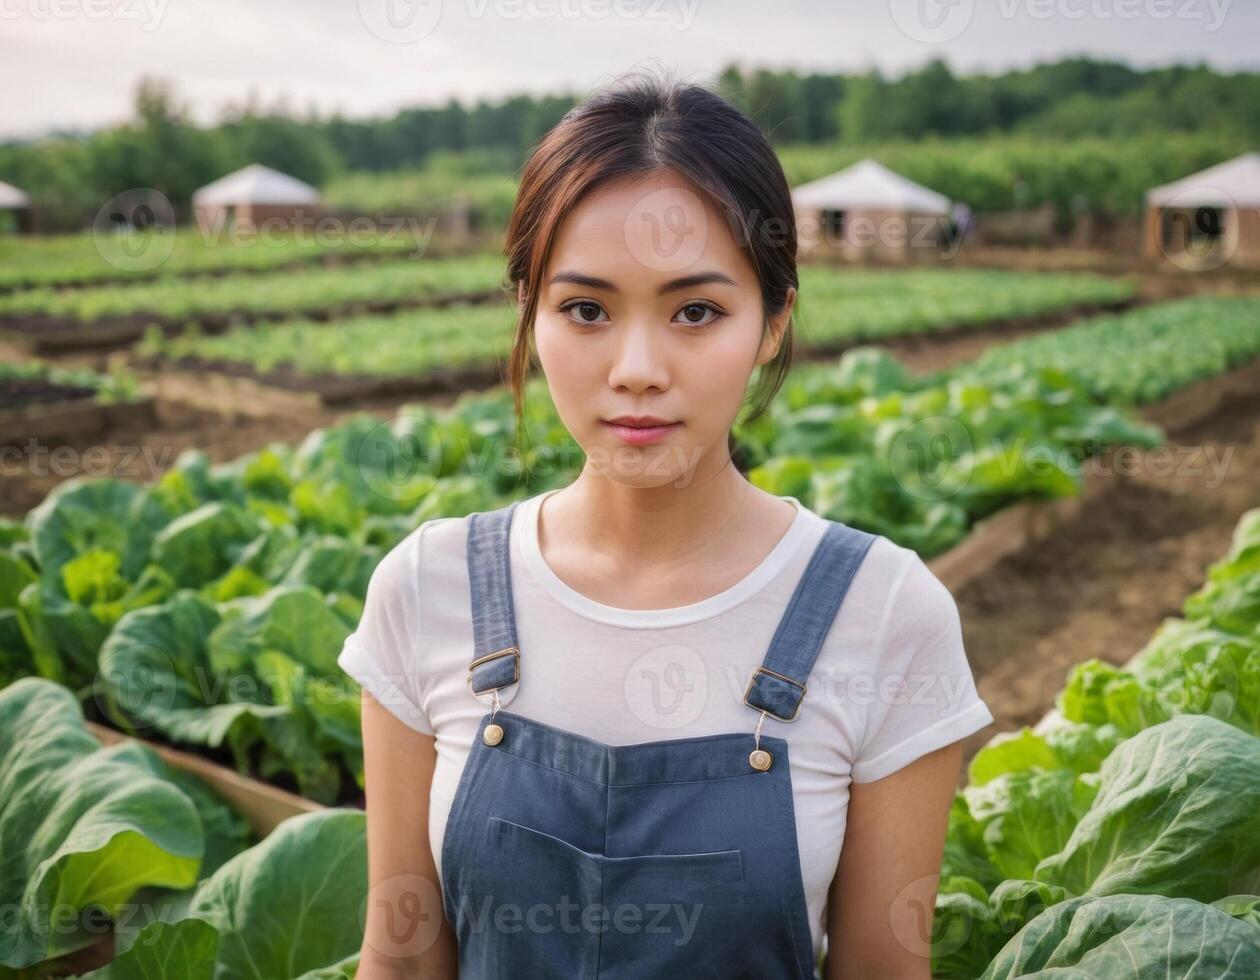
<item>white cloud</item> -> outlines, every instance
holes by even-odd
[[[359,4],[406,4],[410,0],[0,0],[0,91],[25,94],[0,107],[0,136],[29,135],[55,128],[99,126],[129,117],[136,82],[144,72],[170,79],[201,122],[213,121],[226,103],[243,101],[253,89],[267,105],[286,94],[292,107],[342,111],[351,116],[388,114],[408,105],[439,104],[454,96],[466,102],[524,92],[586,91],[639,64],[666,64],[688,79],[709,78],[732,60],[762,66],[854,72],[876,64],[893,75],[939,54],[961,71],[998,70],[1079,52],[1141,64],[1204,60],[1225,68],[1256,67],[1260,10],[1223,0],[1176,0],[1174,11],[1201,5],[1202,19],[1163,17],[1168,0],[1005,0],[975,4],[966,29],[944,44],[917,41],[895,22],[891,8],[900,1],[840,3],[826,0],[556,0],[413,0],[441,4],[441,15],[431,33],[411,44],[387,43],[371,32],[359,12]],[[1137,3],[1142,17],[1122,16]],[[1224,26],[1209,30],[1215,11]]]

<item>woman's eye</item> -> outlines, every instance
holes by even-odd
[[[680,312],[684,322],[692,326],[704,326],[716,319],[721,314],[715,307],[704,303],[692,303],[684,306]],[[703,319],[705,314],[712,314],[711,319]]]
[[[598,322],[595,318],[603,311],[597,303],[586,301],[580,301],[566,306],[562,309],[580,323],[591,323]]]
[[[722,315],[721,311],[707,303],[691,303],[683,306],[678,315],[687,326],[707,326]],[[565,313],[575,322],[589,325],[601,322],[601,315],[605,313],[598,303],[591,301],[576,301],[561,307],[561,312]]]

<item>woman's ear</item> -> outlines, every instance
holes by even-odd
[[[769,330],[768,335],[763,336],[762,346],[756,362],[759,365],[767,363],[775,357],[783,341],[794,308],[797,292],[796,287],[789,287],[782,309],[768,320]]]

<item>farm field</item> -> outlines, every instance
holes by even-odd
[[[317,684],[337,681],[331,659],[358,617],[369,572],[383,553],[427,517],[464,513],[568,482],[581,460],[537,379],[527,401],[528,446],[515,467],[485,475],[476,465],[487,451],[510,458],[513,432],[507,392],[468,393],[446,409],[406,405],[391,422],[363,412],[308,434],[298,446],[277,443],[217,465],[200,449],[187,449],[151,487],[111,478],[65,481],[7,532],[13,584],[6,610],[25,627],[15,636],[10,676],[39,673],[82,693],[97,674],[122,686],[142,672],[104,665],[127,662],[128,626],[138,629],[134,650],[153,649],[144,632],[193,614],[203,624],[187,637],[189,654],[246,670],[251,656],[230,649],[288,616],[323,625],[296,648],[274,650],[283,669],[304,669]],[[1164,443],[1164,433],[1125,406],[1127,389],[1110,405],[1066,368],[1027,357],[1000,365],[963,364],[944,377],[914,377],[878,347],[854,349],[833,362],[799,367],[764,418],[736,432],[750,480],[771,492],[793,495],[826,516],[877,531],[931,558],[958,544],[976,522],[1015,501],[1069,498],[1082,490],[1081,461],[1126,446],[1152,450]],[[338,802],[353,786],[358,767],[354,732],[344,719],[290,719],[291,732],[250,721],[271,701],[261,676],[255,700],[233,704],[184,704],[177,723],[161,715],[144,719],[144,726],[178,743],[231,752],[234,765],[249,772],[256,765],[323,803]],[[1063,333],[1074,352],[1094,343],[1090,365],[1130,363],[1132,352],[1116,341],[1117,323],[1146,322],[1160,307],[1091,320]],[[1171,304],[1181,323],[1193,323],[1206,350],[1215,331],[1231,339],[1234,320],[1220,315],[1222,300],[1208,297]],[[135,703],[135,691],[109,690],[102,718],[126,728],[137,720],[111,706]],[[1244,358],[1205,362],[1193,376],[1179,374],[1160,391],[1223,373]],[[1236,298],[1237,316],[1260,319],[1260,299]],[[247,633],[220,646],[233,621]],[[1165,361],[1153,356],[1145,368],[1158,375]],[[936,447],[925,465],[919,448]]]
[[[0,297],[0,327],[37,340],[45,333],[88,332],[94,324],[161,324],[174,331],[192,324],[222,328],[230,323],[257,318],[285,318],[318,311],[333,312],[357,309],[387,309],[451,298],[480,299],[496,294],[503,261],[492,254],[451,258],[397,259],[333,269],[308,269],[222,277],[218,279],[177,280],[65,290],[45,289],[20,290]]]
[[[1126,212],[1140,208],[1142,192],[1148,187],[1250,147],[1239,134],[1168,135],[1154,134],[1136,138],[1080,138],[1067,142],[1035,133],[1021,136],[942,139],[908,139],[827,144],[783,144],[775,149],[793,186],[826,175],[867,157],[875,157],[916,181],[987,210],[1003,211],[1021,204],[1072,203]],[[394,214],[425,200],[442,200],[461,191],[492,220],[506,221],[517,186],[505,161],[458,170],[459,158],[451,154],[438,165],[340,177],[329,183],[327,193],[335,204]]]
[[[516,313],[503,289],[502,229],[520,188],[518,160],[501,145],[432,151],[425,166],[324,170],[323,197],[339,216],[360,213],[375,233],[356,239],[211,240],[193,230],[183,198],[178,231],[6,235],[0,195],[0,786],[0,900],[11,912],[0,936],[0,979],[356,980],[369,895],[362,692],[337,659],[364,616],[369,582],[384,556],[425,521],[492,509],[572,482],[587,462],[535,370],[518,430],[505,377]],[[782,162],[794,185],[874,156],[991,212],[988,229],[1080,222],[1052,247],[971,240],[955,255],[848,260],[836,252],[801,263],[793,367],[762,417],[734,425],[731,459],[750,484],[914,551],[956,600],[967,659],[994,722],[964,739],[929,938],[933,980],[1184,980],[1260,978],[1260,271],[1155,261],[1135,243],[1145,188],[1247,145],[1220,132],[1054,139],[1034,127],[1016,135],[784,143]],[[359,146],[368,155],[432,138],[412,120]],[[438,235],[379,233],[396,217],[443,215]],[[448,140],[509,128],[489,114]],[[1077,97],[1046,125],[1085,113]],[[834,228],[846,226],[848,205],[828,207]],[[969,228],[973,215],[952,208],[949,222]]]
[[[1248,837],[1255,811],[1243,797],[1228,808],[1205,803],[1214,781],[1177,781],[1176,812],[1217,816],[1193,829],[1157,822],[1146,832],[1152,842],[1167,834],[1190,834],[1181,863],[1158,868],[1162,877],[1142,885],[1104,866],[1086,880],[1087,856],[1127,825],[1126,783],[1145,774],[1149,757],[1175,753],[1179,739],[1193,739],[1206,771],[1260,765],[1250,688],[1237,688],[1238,670],[1254,660],[1254,559],[1257,516],[1254,511],[1195,542],[1213,565],[1175,599],[1165,600],[1169,619],[1143,634],[1109,641],[1107,655],[1117,666],[1089,660],[1079,647],[1058,699],[1066,718],[1051,728],[998,738],[970,759],[968,786],[960,790],[951,824],[934,957],[937,977],[974,976],[986,966],[995,970],[1045,947],[1027,937],[1054,931],[1063,917],[1104,916],[1107,928],[1088,932],[1096,946],[1119,930],[1128,942],[1178,949],[1184,930],[1213,927],[1220,946],[1211,955],[1244,955],[1237,923],[1245,924],[1256,907],[1235,889],[1246,867],[1213,863]],[[351,878],[365,859],[363,817],[352,805],[288,819],[262,842],[214,791],[134,743],[102,748],[82,726],[83,713],[111,703],[113,695],[76,700],[73,685],[30,676],[10,682],[0,693],[0,772],[11,772],[18,759],[61,775],[41,781],[42,794],[0,820],[16,827],[39,811],[42,801],[74,791],[83,804],[79,830],[90,833],[91,801],[126,785],[137,831],[147,843],[143,863],[131,863],[139,885],[190,896],[189,914],[174,923],[152,924],[129,958],[160,950],[168,964],[201,949],[204,956],[266,955],[267,939],[229,911],[234,904],[265,900],[270,863],[325,867],[333,855]],[[144,705],[135,729],[150,738],[175,722],[149,713],[166,709],[150,670],[127,670],[128,660],[154,650],[148,631],[179,626],[188,651],[196,650],[198,617],[222,608],[224,617],[200,621],[208,647],[229,658],[235,646],[268,634],[266,622],[283,599],[337,630],[346,630],[346,597],[332,595],[328,614],[315,613],[317,592],[295,586],[300,576],[259,606],[240,599],[215,604],[186,591],[180,601],[124,613],[103,654],[112,679],[145,678],[147,697],[121,691],[115,704]],[[273,923],[296,943],[317,925],[320,940],[304,944],[303,970],[352,970],[356,950],[354,934],[322,924],[343,921],[364,896],[351,888],[312,893],[301,908]],[[60,945],[44,945],[42,922],[24,918],[12,938],[7,963],[77,954],[88,936],[61,933]],[[1250,461],[1260,455],[1260,404],[1253,398],[1189,437],[1202,440],[1212,428],[1231,439],[1248,438]],[[173,837],[156,813],[197,812],[202,836]],[[58,520],[47,512],[32,546],[58,549]],[[27,871],[6,885],[17,894],[40,894],[47,882]],[[986,828],[1036,821],[1036,836],[1001,835]],[[11,576],[31,550],[18,546],[2,561]],[[1081,802],[1060,808],[1056,795],[1078,785]],[[81,875],[113,858],[108,848],[93,853]],[[268,470],[256,465],[242,471],[261,490]],[[82,901],[104,900],[102,886],[85,886]],[[267,656],[319,658],[318,648]],[[1067,564],[1041,582],[1066,584]],[[1229,491],[1235,506],[1249,491],[1235,483]],[[996,588],[1005,576],[993,575],[974,588]],[[306,449],[316,455],[328,444],[323,436]],[[33,870],[42,855],[36,850],[22,867]],[[1189,576],[1196,563],[1189,554],[1180,574]],[[91,770],[98,777],[76,783],[75,774]],[[1117,668],[1144,648],[1144,655],[1123,670]],[[320,562],[345,560],[325,550]],[[1168,491],[1148,484],[1146,496]],[[1193,867],[1220,870],[1190,876]],[[164,554],[178,555],[173,539]]]
[[[1118,935],[1130,949],[1169,949],[1173,966],[1202,964],[1204,955],[1224,969],[1238,957],[1260,964],[1249,930],[1260,904],[1254,892],[1260,869],[1260,663],[1257,550],[1260,546],[1260,509],[1251,509],[1237,522],[1228,551],[1208,567],[1206,579],[1121,667],[1097,658],[1076,662],[1056,698],[1056,711],[1040,724],[997,735],[969,760],[968,785],[957,794],[951,814],[938,910],[943,919],[933,961],[937,976],[1015,976],[1040,967],[1070,944],[1073,958],[1106,958],[1105,945]],[[1198,940],[1205,932],[1215,937],[1210,952]],[[1137,854],[1161,854],[1160,860],[1137,860]]]
[[[482,305],[441,310],[427,309],[377,316],[288,321],[242,327],[211,335],[196,331],[171,335],[150,330],[136,348],[138,356],[193,368],[220,369],[272,378],[285,387],[340,390],[336,376],[363,379],[362,391],[372,391],[372,379],[408,379],[415,393],[426,393],[425,375],[441,375],[450,370],[461,371],[460,384],[489,383],[498,377],[494,361],[504,358],[515,311],[507,303],[494,300]],[[802,304],[800,341],[809,357],[838,352],[865,341],[881,341],[1036,323],[1039,319],[1127,305],[1136,296],[1134,283],[1083,274],[1043,275],[980,270],[844,271],[806,266],[801,273]],[[375,386],[402,389],[398,383]]]
[[[0,236],[0,291],[47,287],[118,283],[157,278],[175,278],[268,270],[317,262],[403,255],[420,247],[413,231],[346,226],[343,234],[291,231],[262,231],[247,237],[230,230],[201,232],[193,230],[102,231],[50,236]]]
[[[578,980],[770,980],[1260,980],[1260,62],[1260,3],[1060,3],[498,4],[228,3],[19,4],[4,14],[0,142],[0,980]],[[527,501],[511,528],[474,520]]]
[[[1246,874],[1260,874],[1260,854],[1204,874],[1252,833],[1245,796],[1224,810],[1206,780],[1175,789],[1178,812],[1222,814],[1184,838],[1177,822],[1132,835],[1128,786],[1155,758],[1206,745],[1205,773],[1260,766],[1248,675],[1259,653],[1249,639],[1260,446],[1260,391],[1260,295],[1206,295],[1133,305],[1125,286],[1072,303],[1066,321],[1007,337],[941,333],[939,370],[912,371],[887,348],[861,343],[798,364],[767,416],[739,430],[740,460],[754,484],[797,497],[824,515],[878,531],[935,561],[1015,504],[1049,505],[1084,493],[1086,460],[1105,469],[1104,484],[1048,538],[978,572],[958,592],[970,657],[997,724],[968,740],[968,769],[954,802],[934,933],[934,977],[1014,976],[1064,945],[1067,923],[1102,923],[1070,955],[1096,958],[1110,937],[1185,958],[1178,939],[1188,930],[1212,930],[1216,956],[1245,957],[1257,901]],[[0,963],[79,973],[107,963],[126,969],[156,955],[194,976],[269,954],[271,940],[233,916],[233,908],[266,899],[271,867],[337,866],[357,882],[366,859],[357,693],[334,660],[361,612],[368,576],[383,554],[423,519],[480,509],[568,481],[581,461],[537,380],[527,399],[530,449],[515,468],[484,476],[474,462],[512,442],[510,398],[494,387],[429,404],[381,399],[335,408],[203,377],[200,404],[167,405],[154,429],[117,435],[178,449],[149,471],[51,479],[0,522],[0,777],[23,765],[49,770],[28,806],[0,816],[0,828],[25,826],[49,799],[74,797],[86,815],[101,796],[126,785],[144,857],[130,859],[126,894],[163,896],[187,911],[130,931],[131,949],[117,953],[88,932],[49,934],[38,914],[19,920]],[[370,353],[386,371],[405,349],[378,349],[380,322],[433,316],[452,325],[433,367],[450,369],[473,335],[487,338],[482,359],[502,358],[511,311],[480,305],[361,318],[359,326],[290,320],[209,336],[149,337],[136,353],[170,355],[165,345],[292,334],[309,363],[352,375]],[[306,957],[283,976],[351,979],[357,962],[358,927],[340,925],[365,897],[353,888],[318,891],[273,923]],[[323,807],[288,817],[264,837],[222,790],[154,754],[166,745]],[[97,385],[105,402],[154,388],[146,371],[95,374],[65,359],[8,368],[9,375]],[[931,300],[908,287],[904,307],[871,305],[864,322],[890,324],[887,340],[932,345]],[[1157,846],[1175,836],[1184,857],[1140,881],[1090,857],[1101,848]],[[113,843],[78,861],[80,907],[111,900],[96,869],[120,859]],[[48,893],[37,849],[5,884],[13,901]],[[1019,322],[1065,288],[1059,279],[1029,299],[1013,289],[1005,314]],[[207,698],[178,680],[190,672],[220,679],[227,696]],[[84,720],[143,739],[102,745]],[[154,815],[195,812],[182,839]],[[1159,462],[1167,453],[1203,464],[1171,477]],[[1207,399],[1212,405],[1184,428],[1178,407]],[[1064,717],[1032,728],[1056,704]],[[1115,312],[1091,311],[1091,302],[1119,302]],[[88,815],[65,832],[92,833]]]

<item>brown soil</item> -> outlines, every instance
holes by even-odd
[[[463,391],[491,388],[504,382],[503,368],[499,365],[476,364],[461,368],[434,370],[415,376],[337,375],[306,375],[285,364],[262,374],[246,363],[188,356],[170,362],[162,358],[140,358],[133,355],[129,363],[134,370],[162,372],[171,368],[194,372],[211,372],[251,380],[275,388],[316,394],[325,405],[378,404],[456,395]],[[984,323],[952,326],[921,335],[848,341],[829,345],[802,348],[796,356],[797,363],[832,361],[847,350],[867,343],[882,345],[914,372],[928,373],[976,358],[989,345],[1064,326],[1084,317],[1128,309],[1142,302],[1139,298],[1107,304],[1085,304],[1033,317],[999,319]]]
[[[223,333],[235,327],[267,322],[302,319],[324,323],[356,316],[387,314],[409,309],[434,309],[463,304],[489,303],[503,296],[499,289],[492,289],[385,301],[364,301],[310,310],[285,309],[193,314],[186,317],[173,318],[146,312],[104,317],[90,321],[41,313],[0,315],[0,329],[30,344],[38,354],[53,354],[69,351],[125,347],[139,340],[149,328],[156,327],[167,337],[178,335],[194,322],[207,334]]]
[[[173,368],[183,372],[220,375],[248,380],[262,386],[294,392],[315,394],[324,405],[343,406],[418,400],[430,396],[454,396],[465,391],[489,389],[505,382],[500,366],[492,364],[474,364],[457,368],[436,368],[419,375],[396,376],[340,374],[306,375],[286,363],[266,372],[259,372],[246,363],[195,356],[182,357],[172,361],[161,358],[141,358],[132,356],[130,363],[133,371],[169,372]]]
[[[81,475],[110,476],[151,484],[187,448],[203,449],[214,462],[229,461],[274,442],[297,444],[313,429],[329,426],[361,410],[390,418],[404,404],[421,401],[436,406],[450,405],[459,395],[458,387],[437,391],[423,398],[409,392],[365,394],[341,408],[328,408],[315,393],[279,389],[250,379],[209,372],[197,373],[167,367],[155,372],[135,371],[143,389],[154,397],[156,424],[119,426],[103,436],[89,436],[50,445],[41,440],[33,453],[24,438],[0,453],[0,515],[19,518],[43,500],[55,486],[67,479]],[[57,358],[55,363],[104,371],[120,358],[90,351]],[[27,356],[17,347],[0,343],[0,359],[24,360]]]
[[[287,401],[268,391],[225,390],[210,378],[198,383],[191,401],[172,396],[178,381],[170,382],[160,389],[156,403],[156,425],[118,428],[103,438],[95,437],[51,447],[41,444],[33,453],[28,445],[10,449],[4,458],[0,485],[0,514],[18,519],[35,506],[59,483],[76,476],[110,476],[151,485],[186,448],[203,449],[214,462],[228,461],[273,442],[297,443],[312,429],[333,423],[338,416],[317,405]],[[214,408],[211,403],[217,397],[224,399],[218,404],[235,408]]]
[[[1234,526],[1245,511],[1260,504],[1260,392],[1228,397],[1218,412],[1170,438],[1167,448],[1140,456],[1141,462],[1109,477],[1117,482],[1096,503],[1041,544],[1006,559],[956,593],[970,663],[996,722],[967,740],[967,759],[995,733],[1035,724],[1052,706],[1073,665],[1091,658],[1122,664],[1141,648],[1165,617],[1179,616],[1183,600],[1203,583],[1206,567],[1226,553]],[[1214,475],[1212,460],[1225,475]]]
[[[81,399],[90,399],[96,396],[95,389],[83,386],[70,386],[52,383],[44,379],[37,378],[10,378],[0,379],[0,409],[38,405]]]

